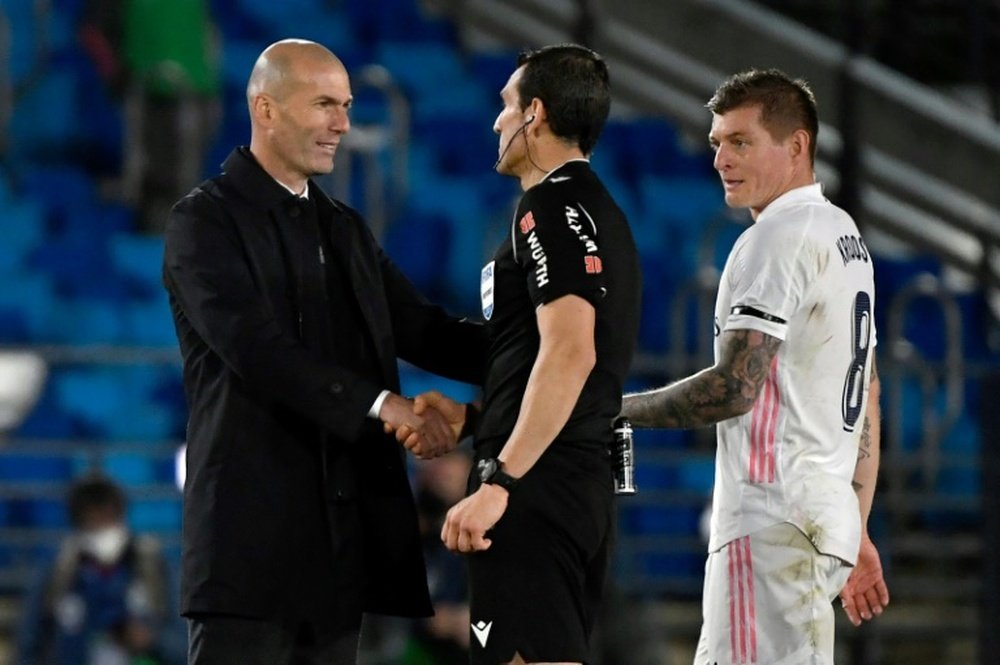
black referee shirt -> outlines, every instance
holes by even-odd
[[[485,453],[497,455],[513,430],[540,341],[535,311],[540,306],[571,293],[587,300],[596,308],[596,363],[566,424],[555,442],[602,448],[612,437],[610,422],[620,411],[623,388],[637,339],[640,311],[641,277],[637,251],[626,218],[585,160],[572,160],[556,169],[522,196],[508,236],[481,273],[481,300],[491,342],[484,391],[483,413],[476,435],[476,447],[489,446]]]

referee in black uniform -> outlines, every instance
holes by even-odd
[[[470,495],[450,510],[441,535],[449,549],[470,554],[472,664],[588,663],[590,631],[608,566],[615,530],[613,479],[607,453],[638,331],[641,282],[638,254],[626,219],[587,161],[608,115],[610,103],[608,68],[598,54],[577,45],[559,45],[523,54],[501,94],[504,105],[493,128],[500,136],[497,172],[518,178],[524,193],[505,241],[481,272],[481,293],[490,346],[482,409],[475,431],[476,466],[470,484]],[[425,396],[442,407],[443,397]]]

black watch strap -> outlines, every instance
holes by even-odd
[[[487,475],[482,477],[483,484],[492,484],[500,486],[511,493],[518,483],[519,479],[512,476],[504,471],[503,464],[499,459],[491,458],[480,462],[480,466],[487,465],[492,466],[492,472]]]

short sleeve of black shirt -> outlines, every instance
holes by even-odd
[[[520,203],[513,232],[514,260],[524,269],[529,296],[536,307],[570,294],[584,298],[596,307],[606,292],[597,229],[587,210],[571,196],[572,188],[559,182],[546,182],[528,191]]]

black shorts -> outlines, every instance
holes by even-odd
[[[471,628],[470,661],[473,665],[495,665],[512,661],[516,652],[528,662],[588,662],[591,630],[603,589],[615,533],[615,510],[612,475],[606,455],[554,443],[520,482],[510,496],[506,512],[487,536],[493,541],[489,550],[469,555]]]

